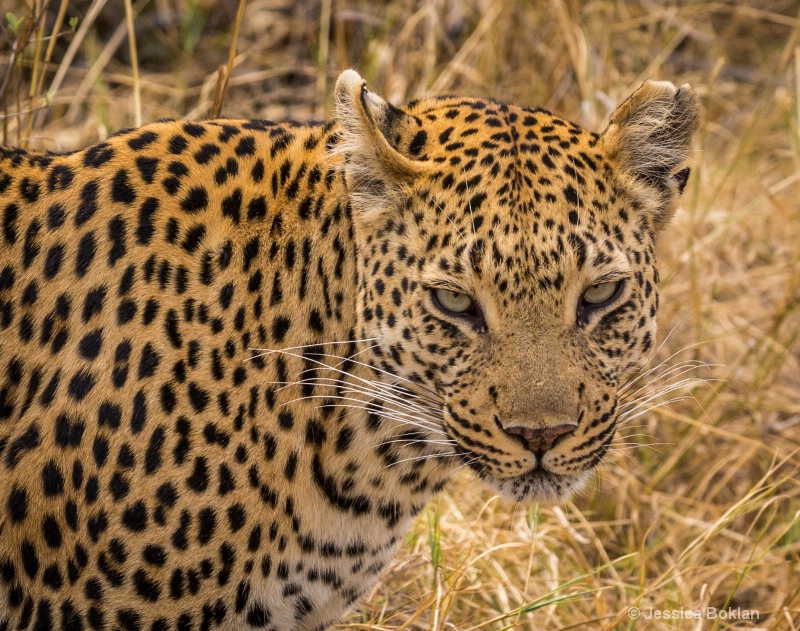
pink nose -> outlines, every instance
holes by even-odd
[[[512,435],[521,437],[525,442],[530,450],[536,453],[543,453],[551,449],[553,445],[558,438],[575,430],[578,425],[570,424],[561,424],[561,425],[542,427],[544,428],[534,428],[517,426],[506,429],[506,432]]]

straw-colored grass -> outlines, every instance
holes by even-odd
[[[680,2],[459,0],[332,1],[250,0],[237,21],[237,1],[161,0],[56,2],[10,0],[11,17],[0,40],[0,142],[61,151],[79,148],[141,119],[208,117],[224,100],[223,117],[305,118],[330,112],[331,84],[339,70],[355,66],[375,90],[397,102],[428,94],[462,93],[549,107],[593,129],[601,129],[610,110],[646,77],[692,83],[705,112],[684,202],[659,248],[662,277],[661,339],[665,342],[649,366],[667,363],[643,380],[655,389],[686,377],[704,380],[656,400],[681,399],[629,419],[619,433],[618,446],[590,489],[561,508],[509,506],[465,473],[423,513],[386,577],[341,629],[703,629],[754,628],[800,630],[800,83],[800,8],[796,2],[774,0],[743,3]],[[634,605],[642,610],[757,609],[758,620],[631,620],[628,612]],[[680,363],[689,371],[661,374]],[[135,31],[135,48],[125,42]]]

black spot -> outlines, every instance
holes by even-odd
[[[26,519],[28,507],[28,496],[26,490],[18,487],[14,486],[7,500],[7,513],[12,523],[20,523]]]
[[[284,339],[290,327],[291,323],[289,319],[280,315],[274,321],[272,325],[272,336],[275,342],[282,342]]]
[[[167,562],[167,554],[162,546],[152,544],[145,547],[142,553],[143,559],[148,563],[155,566],[162,567]]]
[[[125,241],[126,235],[126,225],[120,214],[108,221],[108,237],[111,242],[111,246],[108,257],[108,262],[109,266],[113,266],[117,260],[125,255],[126,249]]]
[[[264,627],[268,626],[271,620],[271,615],[268,609],[266,609],[263,605],[256,603],[248,610],[247,619],[248,624],[257,627]]]
[[[182,136],[178,135],[174,135],[170,140],[168,144],[168,151],[173,154],[179,155],[187,148],[188,144],[187,140]]]
[[[163,426],[159,426],[152,433],[145,456],[145,473],[149,475],[153,473],[159,469],[162,463],[161,451],[165,441],[166,435]]]
[[[74,375],[70,381],[68,387],[68,393],[73,400],[77,401],[82,401],[93,388],[96,382],[95,376],[90,372],[86,370],[81,370]]]
[[[322,317],[318,310],[313,309],[310,313],[308,323],[310,328],[315,331],[320,333],[324,331],[324,322]]]
[[[108,528],[108,519],[106,513],[102,511],[96,515],[89,518],[87,522],[87,531],[92,541],[97,542],[99,538]]]
[[[152,344],[148,343],[143,348],[139,365],[138,374],[138,379],[141,379],[152,376],[155,372],[160,362],[161,357],[154,349]]]
[[[414,137],[411,142],[409,146],[409,151],[411,155],[416,156],[420,154],[424,148],[427,142],[427,134],[424,130],[420,130]]]
[[[245,609],[250,595],[250,583],[247,581],[241,581],[237,588],[237,594],[235,604],[236,613],[239,613]]]
[[[62,537],[61,530],[55,517],[51,513],[45,517],[42,523],[42,534],[46,543],[50,548],[57,549],[62,545]]]
[[[147,419],[147,404],[144,392],[141,390],[136,393],[133,402],[133,409],[131,419],[131,431],[135,434],[140,433],[144,427]]]
[[[135,611],[131,609],[126,609],[117,611],[117,621],[121,630],[124,631],[141,631],[141,616]]]
[[[241,138],[235,149],[236,155],[241,157],[244,156],[249,156],[255,154],[255,138],[252,136],[246,136]]]
[[[94,216],[98,208],[97,202],[98,188],[98,181],[91,181],[83,187],[80,196],[80,202],[77,210],[75,214],[75,224],[79,227],[85,223]]]
[[[64,248],[62,245],[58,244],[50,248],[47,254],[44,267],[44,275],[45,279],[49,280],[56,276],[60,270],[64,254]]]
[[[157,158],[148,158],[140,156],[136,158],[135,162],[141,177],[147,184],[151,184],[154,180],[159,161]]]
[[[178,499],[178,494],[176,488],[170,483],[168,482],[161,485],[156,492],[156,497],[160,503],[168,507],[172,507]]]
[[[182,245],[183,249],[190,253],[195,252],[202,242],[206,233],[206,228],[204,224],[199,224],[192,226],[186,233]]]
[[[83,161],[85,166],[90,166],[96,168],[100,167],[111,159],[114,155],[114,150],[106,143],[100,143],[86,150]]]
[[[61,471],[55,461],[49,460],[42,470],[42,486],[45,496],[49,497],[61,495],[64,490],[64,480]]]
[[[207,489],[209,480],[208,469],[206,459],[202,457],[197,457],[195,460],[195,465],[192,474],[186,481],[189,488],[199,493],[203,492]]]
[[[188,393],[191,405],[195,412],[200,413],[204,411],[208,404],[209,398],[209,393],[194,382],[190,382],[188,388]]]
[[[107,439],[103,435],[99,435],[94,438],[92,452],[98,469],[102,468],[107,462],[109,451],[109,444]]]
[[[143,569],[138,569],[133,575],[133,583],[137,593],[142,599],[152,602],[156,602],[160,596],[160,587],[158,583],[150,578]]]
[[[189,122],[185,122],[183,125],[184,132],[193,137],[197,138],[202,137],[205,133],[205,128],[201,124]]]
[[[122,524],[128,529],[134,532],[139,532],[144,531],[147,526],[148,518],[148,513],[144,501],[140,500],[125,508],[122,517]]]
[[[36,182],[32,182],[29,178],[25,177],[20,184],[20,193],[26,201],[32,204],[36,203],[39,197],[40,189],[40,185]]]
[[[64,223],[66,216],[66,211],[63,205],[59,203],[54,203],[48,208],[47,217],[48,229],[54,230],[60,227]],[[12,204],[7,207],[6,213],[7,212],[11,211],[16,212],[16,206]]]
[[[16,204],[10,203],[6,207],[3,214],[3,230],[5,239],[8,245],[12,245],[16,242],[18,235],[17,223],[19,215],[19,210]],[[57,223],[55,227],[60,226],[63,221],[63,208],[59,205],[55,205],[50,208],[56,208],[56,213],[61,212],[61,223]],[[57,213],[55,217],[60,217]]]
[[[137,137],[128,140],[128,144],[130,148],[136,151],[140,150],[150,145],[158,139],[158,135],[151,131],[145,131]]]
[[[130,489],[130,485],[126,476],[120,472],[114,472],[108,486],[115,501],[119,501],[128,496]]]
[[[74,179],[74,173],[73,169],[65,165],[56,165],[51,171],[48,178],[48,188],[50,192],[67,189],[72,183]]]
[[[106,294],[106,288],[102,286],[89,291],[85,298],[82,316],[83,322],[86,323],[90,320],[93,315],[102,311]]]
[[[262,219],[266,217],[267,211],[267,207],[266,198],[263,196],[258,196],[251,200],[248,206],[248,212],[247,216],[248,220]]]
[[[186,212],[191,213],[195,213],[205,209],[208,203],[208,197],[205,188],[201,186],[193,186],[188,192],[186,196],[181,203],[181,208]]]
[[[98,355],[102,347],[102,338],[103,334],[102,329],[97,329],[85,335],[79,342],[78,348],[80,355],[86,359],[91,360],[95,359]]]
[[[39,239],[39,233],[41,229],[41,223],[35,218],[30,224],[26,231],[23,252],[23,267],[27,269],[32,263],[38,255],[41,250],[41,245]]]
[[[287,409],[280,411],[278,418],[278,421],[281,428],[287,430],[292,428],[294,424],[294,419],[293,415],[291,411]]]
[[[208,507],[199,511],[198,516],[198,542],[202,545],[207,544],[213,536],[214,531],[216,527],[216,513],[212,508]]]
[[[336,448],[339,453],[344,452],[348,450],[352,442],[354,435],[352,428],[348,426],[344,426],[346,427],[341,428],[338,434],[336,444]]]
[[[36,577],[39,567],[39,560],[35,548],[31,542],[26,540],[20,545],[20,550],[23,562],[23,566],[28,576],[32,579]]]
[[[79,240],[75,264],[75,272],[79,278],[85,276],[94,258],[96,251],[96,244],[94,232],[88,232]]]
[[[153,220],[158,209],[158,200],[154,197],[148,197],[139,208],[139,224],[136,230],[136,238],[140,244],[147,245],[153,237],[153,233],[155,230]]]
[[[231,218],[234,223],[238,224],[240,220],[242,200],[242,195],[241,191],[238,187],[228,196],[222,201],[222,213],[223,215]]]
[[[217,145],[209,143],[205,143],[195,152],[194,157],[195,161],[199,164],[204,165],[216,156],[220,154],[221,150]]]
[[[129,204],[134,202],[136,198],[136,193],[134,188],[130,185],[127,171],[121,168],[115,175],[112,181],[111,193],[113,201],[121,203]]]
[[[236,504],[228,508],[227,513],[229,523],[232,531],[235,532],[241,529],[246,524],[246,512],[244,506],[241,504]]]
[[[55,441],[56,445],[62,448],[73,447],[79,447],[85,430],[85,423],[79,419],[71,420],[67,415],[62,413],[56,418],[55,437]]]
[[[109,402],[105,402],[100,405],[98,415],[98,423],[100,427],[105,426],[115,430],[120,426],[122,413],[120,407]]]

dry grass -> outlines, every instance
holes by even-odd
[[[800,630],[800,82],[800,12],[797,2],[756,0],[745,5],[686,0],[679,5],[624,1],[396,0],[392,2],[251,0],[237,24],[236,3],[201,0],[103,0],[22,4],[13,0],[8,10],[23,21],[0,38],[0,140],[59,151],[77,148],[141,119],[208,116],[226,95],[223,115],[302,119],[329,111],[331,82],[341,68],[356,66],[375,89],[397,102],[425,94],[455,92],[547,106],[597,130],[618,101],[647,76],[691,83],[702,98],[704,119],[685,202],[661,247],[663,337],[672,332],[652,362],[701,361],[715,366],[682,375],[718,380],[684,389],[690,397],[632,418],[620,432],[619,447],[590,490],[562,508],[510,507],[466,475],[435,501],[417,523],[386,580],[371,593],[363,612],[349,616],[342,629],[725,629],[733,627]],[[630,607],[689,610],[710,606],[760,610],[759,621],[629,620]],[[228,63],[232,31],[239,25],[237,46]],[[136,48],[124,45],[133,29]]]

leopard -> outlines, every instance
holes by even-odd
[[[658,304],[657,239],[674,215],[689,174],[687,162],[699,119],[699,100],[690,86],[648,80],[621,103],[598,134],[543,109],[459,96],[424,98],[399,107],[378,96],[354,70],[337,78],[333,121],[275,123],[263,120],[160,121],[120,132],[86,149],[59,154],[3,146],[0,157],[0,629],[145,630],[255,629],[321,631],[336,623],[381,579],[421,510],[462,468],[511,503],[562,503],[590,480],[615,437],[621,387],[654,348]]]

